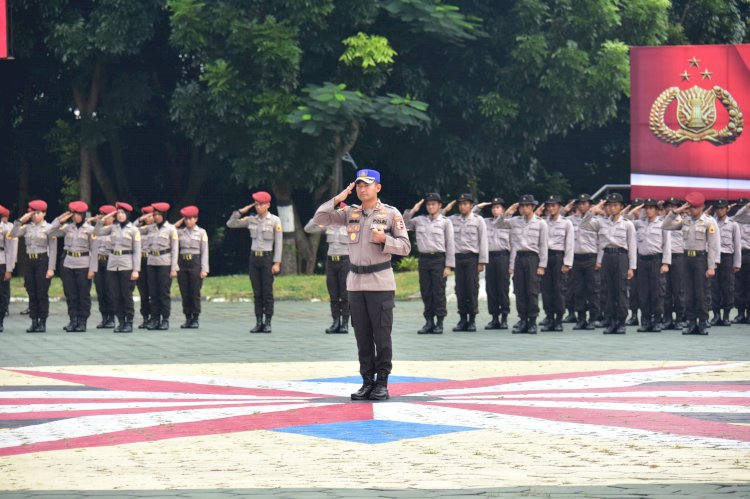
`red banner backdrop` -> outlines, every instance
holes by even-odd
[[[8,33],[7,10],[7,5],[6,0],[0,0],[0,59],[8,57]]]
[[[743,130],[745,114],[750,110],[750,45],[705,45],[700,46],[635,47],[631,51],[631,197],[653,197],[661,200],[672,195],[682,198],[690,191],[702,191],[708,199],[750,197],[750,131]]]

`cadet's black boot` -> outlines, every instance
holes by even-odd
[[[63,326],[63,330],[67,332],[73,332],[75,329],[77,318],[73,316],[69,316],[69,322],[67,325]]]
[[[513,326],[512,330],[512,334],[523,334],[527,332],[527,323],[526,319],[521,318],[517,324]]]
[[[150,330],[156,330],[161,322],[160,317],[157,315],[151,315],[145,323],[144,325],[145,329]]]
[[[4,330],[4,314],[0,314],[0,332],[3,332]]]
[[[707,326],[707,322],[703,320],[699,320],[698,323],[695,334],[700,335],[708,335]]]
[[[536,317],[530,317],[527,322],[526,325],[526,333],[529,334],[537,334],[537,330]]]
[[[272,329],[271,324],[272,316],[268,315],[266,315],[262,330],[259,332],[266,333],[271,333]]]
[[[158,325],[156,329],[161,331],[168,330],[170,326],[168,318],[162,318]]]
[[[329,327],[325,329],[325,333],[328,334],[332,334],[337,333],[339,328],[340,328],[341,324],[340,316],[336,315],[333,315],[333,319],[332,323]]]
[[[418,330],[418,334],[431,334],[433,330],[435,325],[433,316],[432,316],[428,314],[424,314],[426,321],[422,328]]]
[[[508,314],[503,313],[505,314],[501,314],[501,318],[498,329],[500,329],[504,330],[508,329],[507,316]]]
[[[714,326],[718,325],[721,319],[720,313],[719,309],[714,309],[713,312],[713,316],[709,322],[710,326]]]
[[[738,312],[734,319],[733,318],[732,323],[739,324],[743,324],[747,323],[747,319],[746,312],[744,308],[738,308]]]
[[[31,308],[27,307],[19,313],[21,314],[19,315],[30,315],[30,309]]]
[[[639,325],[637,310],[633,310],[631,311],[631,315],[630,317],[625,323],[626,326],[635,326]]]
[[[193,315],[191,314],[185,314],[185,318],[186,318],[184,323],[180,325],[180,328],[185,329],[192,327],[189,325],[191,324]]]
[[[625,324],[621,321],[617,321],[615,329],[614,334],[626,334],[626,329]]]
[[[434,327],[431,332],[431,334],[443,334],[444,329],[443,324],[444,318],[442,317],[437,317],[435,326]]]
[[[105,323],[104,322],[104,327],[108,329],[114,328],[116,324],[115,323],[115,315],[114,313],[110,313],[107,315],[107,319]]]
[[[256,324],[251,330],[250,328],[250,333],[257,333],[262,332],[263,326],[263,319],[262,315],[257,315],[256,318]]]
[[[663,330],[671,330],[675,328],[675,324],[673,320],[672,315],[670,312],[669,314],[665,315],[665,318],[661,325]]]
[[[37,320],[37,326],[35,332],[39,332],[41,333],[46,332],[46,318],[41,318]]]
[[[492,315],[492,319],[489,323],[485,325],[484,329],[487,330],[493,330],[500,329],[500,324],[498,315]]]
[[[132,333],[133,331],[133,316],[129,315],[125,315],[123,326],[121,332],[124,333]]]
[[[720,326],[731,326],[730,314],[730,310],[731,309],[727,308],[723,310],[722,320],[717,324]]]
[[[607,324],[605,320],[596,320],[593,324],[594,328],[598,328],[596,329],[602,328],[606,328],[607,326]]]
[[[87,326],[87,318],[85,317],[78,317],[77,319],[76,326],[74,330],[74,332],[86,332]]]
[[[568,314],[563,320],[564,323],[576,323],[577,319],[576,314],[574,310],[569,308],[568,310]]]
[[[32,321],[30,327],[26,329],[26,332],[28,333],[32,333],[39,332],[36,330],[38,326],[37,325],[38,320],[32,318]]]
[[[589,320],[585,321],[584,330],[594,330],[596,327],[596,322],[591,314],[589,314]],[[583,312],[584,316],[584,320],[585,318],[585,312]]]
[[[467,323],[466,314],[460,314],[460,319],[456,326],[453,329],[454,332],[458,332],[467,330],[466,329]]]
[[[373,374],[362,375],[363,381],[363,385],[355,392],[351,394],[351,400],[359,401],[362,400],[368,400],[370,395],[373,390],[375,381]]]
[[[388,374],[383,372],[379,372],[373,388],[369,396],[369,400],[376,400],[380,401],[389,399],[389,393],[387,388],[388,378]]]
[[[555,317],[553,327],[553,331],[558,332],[562,332],[563,330],[563,321],[562,314],[556,314]]]
[[[689,335],[696,334],[698,327],[695,320],[686,320],[684,329],[682,330],[682,334],[685,335]]]
[[[540,327],[542,331],[546,331],[549,326],[551,325],[552,321],[552,320],[549,315],[545,315],[545,318],[539,323],[539,327]]]
[[[193,329],[198,329],[199,327],[199,313],[194,313],[196,314],[192,314],[192,318],[188,327],[188,328]]]
[[[117,318],[118,322],[117,326],[114,328],[113,332],[118,333],[124,332],[123,329],[125,326],[125,320],[124,316],[118,316]]]
[[[142,319],[141,324],[138,325],[138,329],[147,329],[148,325],[150,321],[150,317],[147,315],[142,315]]]
[[[476,332],[475,316],[474,314],[470,314],[466,325],[465,331],[470,332]]]
[[[586,315],[586,311],[579,311],[577,314],[577,321],[573,328],[573,330],[583,330],[587,329]]]
[[[652,328],[651,319],[651,317],[647,317],[645,315],[641,317],[641,324],[639,328],[638,327],[637,332],[650,332]]]
[[[342,317],[339,329],[338,329],[337,333],[342,334],[348,334],[349,332],[349,316],[347,315],[342,315]]]
[[[615,334],[617,328],[617,324],[616,320],[612,319],[607,319],[605,320],[606,324],[605,329],[602,334]]]
[[[652,328],[651,330],[652,332],[659,333],[663,330],[663,326],[662,319],[661,315],[658,314],[653,316],[652,324]]]
[[[107,323],[109,314],[103,313],[101,314],[102,320],[96,326],[97,329],[104,329],[107,327],[106,324]]]

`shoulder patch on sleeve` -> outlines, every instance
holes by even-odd
[[[275,231],[278,232],[282,232],[282,227],[280,223],[277,223],[275,227]]]
[[[172,240],[176,240],[178,239],[178,235],[176,230],[172,232],[172,236],[171,238]]]
[[[208,240],[207,233],[204,232],[201,239],[203,242],[207,242]]]
[[[401,215],[396,215],[394,218],[395,223],[398,230],[404,230],[405,226],[403,218]]]
[[[93,234],[92,232],[91,236],[91,240],[96,240],[97,238],[96,234]]]
[[[712,234],[716,232],[716,229],[714,224],[709,224],[708,232]]]
[[[134,238],[135,241],[140,241],[141,239],[140,233],[138,232],[136,232]]]

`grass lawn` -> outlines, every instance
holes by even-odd
[[[316,299],[327,301],[328,297],[324,275],[291,275],[276,277],[274,284],[274,292],[275,298],[283,300],[309,300]],[[222,299],[229,300],[248,299],[252,297],[252,291],[248,275],[231,275],[229,276],[210,276],[205,280],[202,290],[202,296],[208,300]],[[419,293],[418,273],[414,271],[396,273],[397,290],[396,295],[398,299],[407,299],[412,298]],[[23,284],[23,277],[14,277],[11,282],[11,293],[13,297],[23,298],[27,297]],[[50,290],[50,298],[63,298],[62,282],[57,276],[52,279]],[[173,297],[179,297],[179,289],[175,278],[171,291]],[[95,296],[95,290],[92,285],[92,296]]]

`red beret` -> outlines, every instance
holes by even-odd
[[[699,192],[690,192],[686,197],[686,202],[692,206],[697,207],[705,205],[705,198],[703,194]]]
[[[71,212],[81,213],[85,213],[89,210],[88,204],[82,201],[73,201],[68,204],[68,207]]]
[[[10,216],[10,211],[5,207],[1,205],[0,206],[0,216],[2,216],[6,217]]]
[[[112,205],[103,205],[99,207],[99,212],[106,215],[112,213],[116,211],[116,207]]]
[[[161,212],[162,213],[166,213],[169,211],[170,207],[169,203],[163,202],[158,202],[156,203],[152,203],[151,205],[155,211]]]
[[[46,212],[48,207],[47,203],[45,201],[41,200],[34,200],[29,202],[28,206],[30,211],[41,211]]]
[[[347,207],[348,206],[345,202],[341,202],[339,205],[339,209],[342,209]]]
[[[261,191],[254,193],[252,196],[253,200],[259,203],[270,203],[271,201],[271,196],[268,192],[262,191]]]
[[[119,202],[119,201],[115,203],[116,210],[117,209],[121,209],[128,212],[132,212],[133,211],[133,207],[129,204],[124,202]]]
[[[183,208],[180,210],[180,214],[185,217],[197,217],[199,214],[199,208],[191,205],[192,206],[187,206]]]
[[[154,209],[152,206],[146,206],[141,208],[141,212],[144,214],[149,214],[153,213]]]

